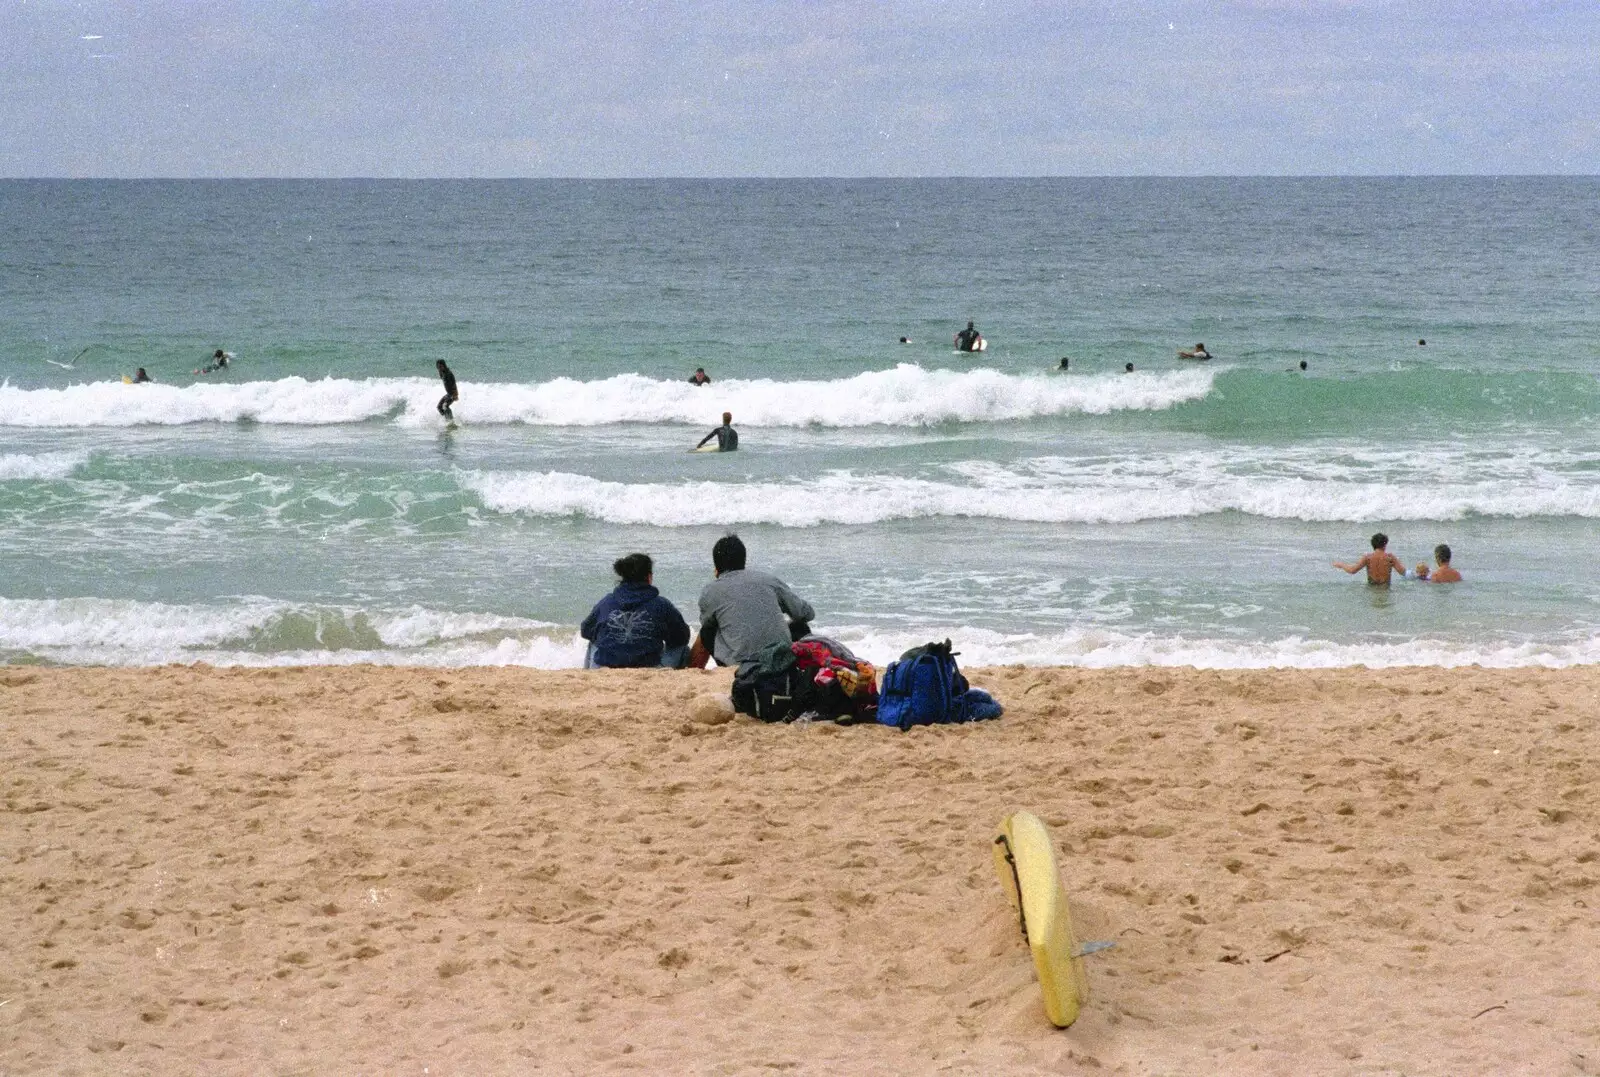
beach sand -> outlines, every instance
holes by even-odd
[[[467,669],[40,669],[0,667],[0,1074],[430,1074],[571,1073],[1600,1074],[1600,670],[1245,671],[1002,669],[968,671],[1008,706],[1000,722],[908,732],[821,724],[768,728],[708,706],[727,673]],[[1088,961],[1093,997],[1071,1030],[1048,1026],[1029,957],[990,864],[994,826],[1020,807],[1051,824],[1082,938],[1117,943]]]

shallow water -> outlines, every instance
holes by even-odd
[[[1593,179],[1318,180],[277,182],[0,182],[0,654],[9,660],[122,663],[364,661],[577,664],[576,623],[610,583],[609,561],[637,548],[657,557],[657,583],[691,618],[715,538],[730,529],[819,608],[818,624],[880,661],[925,638],[952,636],[968,662],[1165,663],[1210,665],[1567,664],[1599,659],[1600,583],[1584,568],[1600,551],[1597,194]],[[1447,540],[1468,583],[1372,590],[1328,566],[1358,557],[1377,528],[1409,565]],[[738,455],[684,454],[728,409],[743,432]],[[462,379],[457,431],[436,416],[438,357]],[[957,355],[948,340],[970,316],[991,341],[982,357]],[[217,346],[238,356],[224,374],[191,374]],[[1203,365],[1173,355],[1200,339],[1219,357]],[[699,364],[716,380],[704,389],[683,380]],[[121,384],[140,365],[157,384]]]

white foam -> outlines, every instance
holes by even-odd
[[[804,527],[937,517],[968,517],[1044,523],[1124,523],[1235,512],[1270,518],[1312,521],[1456,520],[1469,515],[1512,517],[1557,516],[1600,518],[1600,482],[1546,475],[1545,481],[1498,479],[1478,483],[1290,478],[1232,474],[1214,466],[1195,466],[1179,477],[1148,460],[1114,465],[1085,465],[1058,475],[1041,474],[1036,468],[980,464],[951,465],[946,471],[964,474],[965,482],[839,471],[812,478],[770,482],[621,483],[561,471],[461,473],[460,481],[494,511],[539,516],[582,516],[613,523],[671,527],[752,524]]]
[[[1192,371],[1070,378],[1008,375],[991,369],[948,371],[903,364],[891,370],[869,372],[838,380],[790,381],[726,379],[709,388],[627,374],[594,381],[561,378],[534,384],[460,382],[461,400],[455,410],[464,422],[589,427],[615,423],[680,423],[709,427],[723,410],[733,412],[739,425],[755,427],[922,425],[950,422],[987,422],[1066,414],[1161,409],[1204,397],[1211,389],[1213,372]],[[30,391],[0,384],[0,425],[31,427],[104,427],[250,420],[271,424],[344,424],[395,416],[400,425],[436,424],[440,383],[424,378],[319,379],[291,377],[268,382],[130,385],[104,382]]]
[[[311,607],[251,597],[228,604],[176,604],[93,598],[41,600],[0,599],[0,651],[18,652],[66,664],[141,666],[202,661],[217,665],[265,665],[373,663],[453,667],[509,664],[561,669],[581,665],[584,646],[575,631],[541,621],[477,613],[460,613],[414,608],[367,613],[349,608]],[[377,646],[357,646],[362,640]]]
[[[29,480],[65,478],[89,459],[88,452],[68,451],[59,451],[36,454],[0,454],[0,481],[11,480]]]
[[[369,379],[358,381],[332,378],[310,381],[299,376],[270,381],[181,385],[98,382],[57,389],[22,390],[8,385],[0,386],[0,425],[43,428],[127,427],[141,425],[178,425],[200,422],[234,422],[246,420],[278,424],[328,424],[360,422],[414,406],[420,411],[428,385],[421,379]]]
[[[849,645],[858,655],[881,666],[910,648],[932,640],[952,639],[963,667],[1014,665],[1096,668],[1155,666],[1211,669],[1336,668],[1360,666],[1379,668],[1410,666],[1453,667],[1476,665],[1492,668],[1544,667],[1557,668],[1600,663],[1600,637],[1587,637],[1555,641],[1510,640],[1462,641],[1420,639],[1398,643],[1329,641],[1295,636],[1271,641],[1246,641],[1121,633],[1100,629],[1073,629],[1053,634],[1009,634],[958,626],[937,626],[920,629],[888,631],[869,628],[819,629]]]
[[[313,608],[253,597],[226,604],[172,604],[83,598],[55,600],[0,599],[0,650],[65,664],[135,666],[204,662],[219,666],[338,665],[363,663],[451,668],[510,665],[555,669],[580,667],[585,646],[575,628],[522,618],[413,608],[389,611]],[[880,669],[910,647],[935,639],[953,639],[964,667],[1017,664],[1095,668],[1150,666],[1237,669],[1427,666],[1562,667],[1600,663],[1600,637],[1578,635],[1562,639],[1414,640],[1401,643],[1347,642],[1290,637],[1271,641],[1246,641],[1118,632],[1099,628],[1074,628],[1052,633],[1005,633],[945,623],[893,628],[818,625],[819,630],[840,639]],[[347,640],[365,638],[369,645],[353,646]],[[290,621],[298,632],[277,631]]]

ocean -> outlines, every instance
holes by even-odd
[[[730,530],[819,610],[815,626],[880,664],[926,640],[952,638],[964,664],[1275,666],[1562,665],[1600,661],[1600,180],[1591,178],[616,181],[0,181],[0,662],[121,665],[343,663],[580,665],[579,621],[612,584],[611,560],[638,549],[656,558],[656,582],[693,623],[714,540]],[[1329,565],[1362,555],[1377,529],[1409,566],[1448,542],[1465,583],[1371,588]],[[742,434],[738,454],[687,454],[727,410]],[[461,379],[457,430],[436,415],[438,358]],[[982,355],[956,353],[951,338],[971,318],[990,343]],[[227,371],[193,374],[217,347],[236,355]],[[1202,340],[1216,358],[1201,364],[1175,355]],[[153,384],[123,384],[141,366]]]

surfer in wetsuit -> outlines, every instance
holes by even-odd
[[[981,334],[975,329],[974,322],[969,320],[965,329],[955,335],[955,346],[958,351],[969,352],[978,350],[978,342],[982,340]]]
[[[217,349],[212,356],[210,363],[192,373],[205,374],[226,369],[232,356],[221,349]]]
[[[722,416],[723,425],[715,429],[699,442],[696,448],[703,446],[714,438],[718,441],[718,452],[729,452],[738,450],[738,434],[731,424],[732,417],[730,412],[724,412]]]
[[[1179,358],[1202,360],[1208,360],[1213,357],[1208,351],[1203,343],[1197,343],[1193,350],[1185,349],[1178,350],[1177,354]]]
[[[143,367],[138,367],[132,381],[134,384],[147,383],[152,382],[151,378]]]
[[[689,383],[698,386],[702,386],[710,384],[711,380],[709,376],[705,371],[703,367],[697,367],[692,376],[688,379]]]
[[[444,360],[436,360],[436,367],[445,389],[445,394],[438,403],[437,408],[438,412],[448,420],[453,421],[453,413],[450,406],[459,400],[459,396],[455,376]]]

